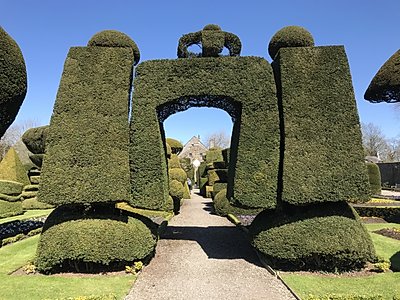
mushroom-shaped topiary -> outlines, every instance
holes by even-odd
[[[130,48],[133,50],[134,60],[134,66],[138,63],[140,59],[140,52],[138,47],[136,43],[127,35],[121,32],[114,30],[105,30],[95,34],[88,42],[88,46],[112,47],[119,47]]]
[[[212,24],[208,24],[200,31],[183,35],[179,40],[178,51],[178,58],[199,57],[218,57],[222,51],[225,46],[229,51],[229,56],[239,56],[241,49],[241,43],[239,38],[235,35],[231,33],[222,31],[219,25]],[[197,55],[188,51],[188,47],[193,45],[201,45],[202,49],[202,54]]]
[[[307,47],[314,46],[314,40],[310,32],[308,32],[305,28],[298,26],[288,26],[281,29],[277,32],[275,34],[272,38],[269,44],[268,49],[269,54],[273,60],[274,59],[280,48],[291,47]]]
[[[185,171],[181,168],[171,168],[169,171],[169,181],[176,180],[183,184],[185,183],[187,179],[187,175]]]
[[[379,102],[400,102],[400,50],[399,50],[391,56],[379,70],[372,80],[366,92],[365,93],[364,98],[369,101],[374,103]]]
[[[183,147],[182,143],[179,141],[175,139],[171,138],[166,138],[167,145],[168,144],[171,148],[172,154],[178,154],[182,151]]]
[[[23,143],[25,144],[29,151],[30,151],[35,154],[41,154],[45,153],[46,140],[49,126],[47,125],[45,126],[37,127],[28,129],[23,135],[22,138]]]
[[[25,62],[20,49],[15,41],[7,34],[1,26],[0,28],[0,137],[2,136],[14,120],[25,97],[27,89],[27,78]]]

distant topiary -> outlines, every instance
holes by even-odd
[[[1,26],[0,29],[0,139],[11,124],[12,124],[25,97],[27,89],[27,78],[25,62],[21,51],[18,45],[7,33]]]
[[[374,103],[379,102],[400,102],[400,49],[390,57],[378,71],[372,80],[368,88],[365,93],[364,98],[369,101]]]
[[[169,158],[168,160],[168,168],[170,169],[177,168],[181,168],[179,158],[176,154],[171,154],[170,160]]]
[[[88,42],[88,46],[111,47],[118,47],[131,48],[133,52],[135,66],[139,62],[140,58],[140,52],[138,47],[136,43],[127,35],[121,32],[114,30],[105,30],[95,34]]]
[[[269,54],[273,60],[280,49],[288,47],[309,47],[314,46],[314,40],[312,36],[305,28],[298,26],[288,26],[281,29],[277,32],[275,34],[272,38],[269,44],[268,49]]]
[[[154,252],[156,240],[151,231],[142,220],[137,219],[122,211],[114,212],[108,208],[102,211],[98,209],[89,211],[80,206],[74,206],[57,209],[51,213],[45,223],[40,240],[35,264],[39,271],[46,273],[69,270],[80,272],[92,272],[104,269],[120,269],[134,261],[144,260]]]
[[[213,202],[215,213],[221,216],[227,216],[228,214],[232,214],[237,216],[240,215],[254,215],[258,214],[261,210],[262,209],[251,209],[233,206],[227,198],[226,196],[227,192],[226,188],[225,188],[216,193]]]
[[[170,190],[169,188],[169,193],[174,199],[178,199],[180,200],[183,198],[184,190],[183,184],[177,180],[171,180],[169,184]]]
[[[179,141],[175,139],[171,138],[166,138],[167,145],[168,144],[171,148],[172,155],[173,154],[178,154],[182,151],[183,147],[183,144]]]
[[[211,149],[206,152],[206,156],[205,159],[207,163],[211,163],[219,161],[223,161],[222,149]]]
[[[345,202],[338,203],[324,203],[301,207],[287,207],[283,210],[266,210],[259,214],[249,227],[252,237],[252,244],[271,267],[283,270],[310,270],[343,271],[361,268],[368,262],[375,260],[375,251],[370,237],[367,231],[361,224],[359,219],[349,205]]]
[[[187,175],[185,171],[181,168],[173,168],[169,169],[169,181],[176,180],[183,184],[185,183],[187,179]]]
[[[371,194],[380,194],[381,192],[381,178],[380,171],[378,165],[377,165],[373,163],[367,163],[367,164],[369,179]]]
[[[24,186],[22,183],[13,181],[4,180],[0,180],[0,194],[13,195],[11,196],[19,195],[21,194]]]
[[[166,152],[167,158],[170,158],[172,153],[172,149],[170,145],[167,143],[166,144]]]
[[[33,128],[28,129],[22,136],[22,140],[28,149],[30,151],[34,154],[44,154],[45,152],[46,146],[46,142],[49,126],[47,125],[45,126],[44,126]]]
[[[7,218],[13,216],[22,214],[23,212],[22,202],[20,201],[7,201],[2,199],[1,194],[0,197],[0,218]]]
[[[20,160],[16,152],[12,146],[8,151],[5,156],[0,162],[0,180],[4,180],[13,181],[26,185],[30,184],[30,182],[27,173]]]

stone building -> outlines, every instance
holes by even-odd
[[[203,158],[206,153],[207,149],[205,145],[200,141],[200,137],[198,136],[193,136],[184,146],[181,152],[179,153],[178,157],[181,158],[190,158],[192,164],[192,162],[197,159],[200,163],[201,162],[205,159]]]

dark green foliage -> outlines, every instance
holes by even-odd
[[[239,56],[241,49],[241,42],[239,38],[235,35],[231,33],[222,31],[219,25],[212,24],[208,24],[200,31],[183,35],[179,40],[178,49],[177,53],[179,58],[208,57],[216,57],[220,56],[224,46],[229,50],[229,56]],[[202,50],[202,54],[196,54],[188,51],[188,47],[193,45],[201,45]]]
[[[28,198],[23,200],[22,203],[22,208],[25,210],[30,210],[43,209],[47,209],[55,207],[47,203],[39,202],[36,197],[32,197],[34,198]]]
[[[95,34],[88,42],[88,46],[112,47],[119,47],[128,48],[132,49],[134,58],[134,63],[135,65],[139,62],[140,58],[140,52],[138,47],[134,41],[127,35],[121,32],[114,30],[105,30]]]
[[[235,121],[232,144],[239,147],[232,147],[234,161],[230,169],[232,181],[228,186],[228,193],[241,205],[251,207],[272,207],[276,205],[277,178],[279,154],[279,118],[274,77],[270,64],[264,58],[248,57],[221,57],[217,59],[213,58],[146,61],[137,66],[131,116],[131,148],[130,146],[133,206],[151,209],[163,208],[168,198],[168,182],[165,161],[165,152],[162,140],[162,122],[172,114],[193,107],[214,107],[223,109],[229,113]]]
[[[32,162],[36,167],[41,168],[43,164],[44,154],[33,154],[29,155],[29,157]]]
[[[216,193],[214,198],[213,201],[214,209],[217,214],[221,216],[225,216],[229,214],[232,214],[237,216],[240,215],[253,215],[257,214],[262,210],[260,209],[249,209],[238,207],[232,206],[226,196],[227,189],[223,189]]]
[[[273,60],[277,54],[279,49],[289,47],[309,47],[314,46],[314,40],[312,36],[305,28],[298,26],[288,26],[281,29],[277,32],[275,34],[272,38],[269,44],[268,49],[269,54]]]
[[[20,183],[24,185],[30,184],[30,182],[27,173],[20,160],[16,152],[12,146],[8,151],[4,157],[0,162],[0,180],[14,181]]]
[[[382,185],[390,186],[394,186],[399,183],[400,183],[400,162],[396,162],[392,163],[379,163],[377,164],[379,168],[380,172],[381,180]]]
[[[173,198],[182,199],[183,197],[184,192],[184,188],[182,183],[176,180],[171,180],[169,183],[169,193]]]
[[[381,179],[379,167],[376,164],[372,163],[366,163],[367,166],[369,178],[370,188],[371,194],[380,194],[381,192]]]
[[[133,60],[130,48],[88,47],[72,47],[68,54],[59,88],[46,142],[46,150],[41,177],[41,186],[38,196],[39,201],[55,205],[78,203],[108,202],[119,201],[130,201],[129,150],[128,116]]]
[[[206,156],[205,159],[207,164],[220,161],[224,161],[223,160],[222,150],[218,149],[213,149],[215,150],[210,150],[206,152]]]
[[[364,96],[365,99],[371,102],[400,102],[400,49],[389,58],[379,70],[375,76],[372,80]]]
[[[345,202],[323,203],[310,205],[302,208],[289,206],[282,210],[266,210],[260,213],[249,227],[252,237],[252,244],[273,268],[288,270],[314,270],[337,271],[351,270],[363,267],[366,262],[375,260],[375,253],[370,236],[352,209]]]
[[[223,160],[226,164],[228,166],[230,162],[230,148],[225,148],[227,149],[223,149],[222,152]]]
[[[22,203],[20,201],[12,202],[2,200],[0,196],[0,218],[5,218],[21,214],[23,213]]]
[[[217,193],[218,194],[221,190],[227,189],[227,183],[221,182],[215,182],[213,186],[213,194],[212,192],[213,199]]]
[[[359,216],[364,217],[374,217],[381,218],[388,222],[400,223],[400,206],[372,206],[354,205],[353,207],[359,215]]]
[[[199,178],[202,177],[203,177],[203,178],[207,176],[207,172],[206,170],[207,166],[206,162],[202,161],[204,162],[201,162],[200,166],[198,167],[197,174]]]
[[[190,191],[187,181],[183,184],[184,189],[183,196],[182,198],[185,199],[189,199],[191,198],[190,193]]]
[[[166,138],[167,145],[168,144],[171,148],[172,155],[173,154],[178,154],[182,151],[183,147],[183,144],[179,141],[175,139],[171,138]]]
[[[71,269],[78,271],[91,271],[91,269],[106,266],[122,269],[128,264],[134,261],[143,260],[153,252],[156,240],[143,218],[118,210],[114,211],[110,208],[93,207],[89,210],[79,206],[59,207],[50,214],[45,223],[37,251],[36,265],[39,271],[47,273]]]
[[[49,126],[48,125],[29,129],[23,134],[22,139],[23,143],[25,144],[29,151],[30,151],[34,154],[44,154],[45,152],[47,135]]]
[[[214,185],[215,182],[227,182],[228,170],[226,169],[212,169],[208,171],[208,184],[210,185]]]
[[[16,182],[14,181],[0,180],[0,194],[4,194],[13,196],[21,194],[22,190],[24,186],[22,183]]]
[[[0,26],[0,137],[2,137],[5,132],[14,120],[25,97],[27,89],[27,78],[25,62],[18,44],[6,33],[4,29]]]
[[[208,179],[207,177],[201,177],[199,181],[199,188],[202,189],[204,185],[205,187],[206,183],[207,185]]]
[[[172,153],[172,149],[170,145],[167,143],[166,144],[166,152],[167,158],[170,158]]]
[[[186,172],[181,168],[173,168],[169,169],[169,181],[176,180],[183,184],[186,182],[187,178]]]
[[[309,203],[332,201],[369,201],[369,193],[368,176],[365,167],[359,120],[346,54],[342,46],[332,46],[330,47],[310,47],[282,48],[277,55],[273,64],[276,76],[282,116],[281,125],[283,129],[282,135],[285,139],[283,144],[284,152],[281,161],[282,180],[281,185],[282,201],[300,206]]]

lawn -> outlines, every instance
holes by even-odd
[[[5,218],[0,219],[0,224],[6,223],[11,221],[28,219],[36,217],[39,217],[49,215],[52,211],[54,209],[46,209],[44,210],[29,210],[24,212],[24,214],[19,215],[11,217]]]
[[[7,275],[10,273],[34,259],[39,236],[35,236],[13,244],[0,248],[0,280],[1,284],[0,295],[0,299],[14,300],[28,299],[33,300],[52,299],[60,299],[72,297],[95,295],[115,295],[118,299],[122,299],[127,294],[135,279],[135,275],[119,275],[111,276],[97,275],[90,277],[63,277],[54,275],[50,276],[40,275]]]
[[[395,295],[400,296],[400,272],[390,272],[388,273],[382,273],[366,276],[358,276],[332,275],[323,274],[316,275],[297,273],[279,273],[283,279],[296,293],[302,299],[306,299],[311,295],[320,297],[333,294],[338,295],[380,295],[385,299],[392,299]],[[377,255],[391,261],[393,267],[400,270],[400,241],[379,235],[371,232],[384,228],[396,228],[400,229],[400,224],[390,223],[382,223],[378,224],[365,224],[370,233],[377,252]]]

